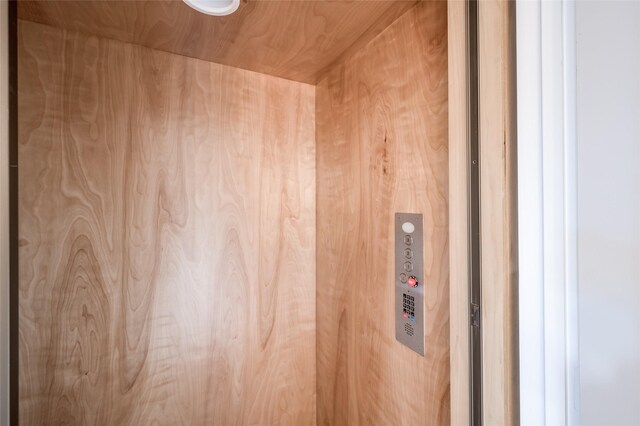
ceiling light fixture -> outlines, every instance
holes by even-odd
[[[238,8],[241,0],[183,0],[187,5],[200,12],[208,15],[217,16],[225,16],[235,12]]]

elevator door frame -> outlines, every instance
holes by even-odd
[[[515,126],[515,3],[502,0],[486,0],[474,4],[477,14],[475,23],[470,23],[469,2],[448,1],[449,91],[449,136],[450,264],[455,266],[450,271],[451,425],[504,425],[517,424],[519,419],[518,398],[517,246]],[[472,339],[473,305],[479,305],[478,332]],[[477,164],[473,164],[471,146],[477,131]],[[477,42],[477,64],[471,64],[471,42]],[[477,95],[475,100],[471,79],[475,71],[477,79]],[[476,102],[477,120],[473,116],[472,102]],[[472,237],[479,237],[474,250]],[[473,167],[480,168],[474,179]],[[474,209],[474,195],[478,198]]]

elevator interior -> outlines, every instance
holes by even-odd
[[[18,6],[19,204],[19,414],[21,424],[100,424],[333,425],[450,424],[449,89],[447,2],[440,1],[243,1],[235,13],[221,18],[200,14],[181,1],[20,1]],[[419,318],[422,350],[414,351],[397,340],[398,315]],[[396,221],[396,213],[419,213],[420,253],[410,244],[395,244],[408,233]],[[395,296],[399,278],[403,285],[413,276],[423,297],[411,299],[413,286]],[[407,257],[398,265],[412,270],[396,270],[397,253]]]

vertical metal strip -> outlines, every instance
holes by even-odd
[[[9,43],[9,210],[9,251],[10,255],[9,266],[10,270],[9,321],[10,368],[9,379],[9,397],[10,425],[18,426],[19,397],[18,388],[19,370],[18,366],[19,352],[18,338],[19,328],[19,272],[18,249],[18,55],[17,51],[18,35],[17,0],[11,0],[8,5],[9,13],[8,39]]]
[[[469,125],[469,139],[468,143],[469,173],[469,222],[468,226],[469,238],[469,269],[470,325],[470,421],[472,426],[482,426],[482,365],[481,300],[481,260],[480,243],[481,239],[480,230],[480,169],[479,146],[479,93],[478,70],[478,5],[477,0],[468,0],[468,35]]]

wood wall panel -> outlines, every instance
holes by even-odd
[[[468,236],[469,222],[469,178],[468,174],[469,156],[469,112],[467,23],[468,2],[448,2],[448,47],[449,115],[449,162],[450,264],[456,266],[450,269],[450,344],[451,392],[451,426],[470,426],[470,372],[469,261],[469,240]]]
[[[480,1],[478,6],[479,86],[480,169],[481,251],[482,307],[483,423],[493,425],[518,425],[520,420],[519,407],[518,317],[517,313],[518,301],[517,207],[515,75],[515,3],[503,0]]]
[[[243,1],[236,13],[226,17],[211,17],[195,11],[180,0],[108,1],[103,0],[61,1],[34,1],[20,0],[19,5],[19,18],[103,37],[128,42],[174,53],[314,84],[331,64],[365,44],[415,4],[417,0],[333,1]]]
[[[353,57],[333,69],[318,85],[316,94],[317,186],[317,324],[318,425],[448,425],[450,420],[449,369],[449,283],[447,13],[446,2],[424,2],[409,11]],[[426,292],[426,351],[424,359],[395,340],[394,315],[394,215],[396,211],[424,212]]]
[[[307,425],[315,422],[315,195],[314,88],[307,85],[21,21],[19,37],[20,317],[20,419],[22,424],[186,424],[247,425],[284,424]]]

